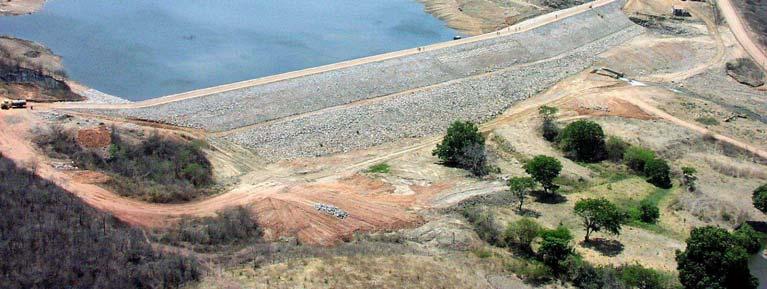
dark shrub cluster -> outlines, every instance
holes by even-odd
[[[38,145],[54,157],[71,159],[79,167],[107,173],[113,179],[107,184],[122,195],[152,202],[164,203],[189,201],[199,196],[212,193],[212,166],[202,152],[203,143],[198,141],[180,141],[154,134],[138,143],[134,143],[124,140],[116,130],[112,130],[112,144],[109,149],[109,157],[103,158],[95,152],[83,149],[74,141],[74,136],[60,128],[53,126],[50,133],[38,136],[35,140]]]
[[[592,121],[584,120],[578,120],[566,126],[559,135],[559,145],[562,149],[569,157],[578,161],[591,162],[595,162],[603,160],[606,156],[606,152],[605,135],[600,125]]]
[[[499,229],[495,226],[494,221],[495,218],[492,212],[476,206],[472,206],[470,207],[466,207],[461,213],[474,228],[474,230],[482,240],[492,245],[503,247],[503,238]]]
[[[764,184],[754,190],[752,197],[752,199],[753,203],[756,208],[764,213],[767,213],[767,184]]]
[[[757,287],[757,279],[750,274],[748,267],[748,261],[750,257],[748,250],[742,246],[743,242],[736,234],[732,234],[721,228],[710,226],[694,228],[687,240],[686,249],[677,253],[676,259],[680,282],[687,289],[709,288],[748,289]]]
[[[153,251],[143,232],[122,223],[110,216],[85,205],[81,200],[54,184],[39,178],[29,171],[16,167],[11,161],[0,157],[0,208],[4,214],[0,221],[0,288],[176,288],[200,278],[199,264],[193,259],[173,254]]]
[[[649,183],[661,188],[672,188],[671,177],[671,170],[668,164],[665,160],[656,157],[655,153],[652,150],[635,146],[631,146],[625,150],[623,159],[627,166],[636,172],[644,175]]]
[[[160,239],[164,242],[179,245],[185,243],[206,247],[258,241],[261,234],[261,229],[255,219],[251,212],[247,207],[238,206],[225,209],[217,213],[216,217],[192,218],[182,220],[178,226],[163,233]]]

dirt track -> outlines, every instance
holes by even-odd
[[[741,45],[757,64],[761,66],[763,70],[767,71],[767,55],[763,47],[760,47],[752,38],[743,20],[737,12],[730,0],[717,0],[718,7],[735,37]]]

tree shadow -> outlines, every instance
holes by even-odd
[[[535,191],[530,193],[530,195],[534,197],[536,202],[548,204],[558,204],[563,203],[567,201],[566,197],[558,193],[547,193],[543,191]]]
[[[624,249],[624,245],[616,240],[611,240],[600,238],[594,238],[589,241],[590,242],[582,241],[579,244],[584,247],[592,249],[599,252],[605,256],[612,257],[616,256],[621,253]]]
[[[541,213],[534,210],[529,209],[525,208],[520,209],[522,210],[517,210],[516,213],[517,215],[525,217],[538,218],[541,216]]]
[[[759,221],[746,221],[745,223],[752,227],[755,230],[759,232],[766,233],[767,233],[767,222]]]

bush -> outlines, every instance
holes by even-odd
[[[755,254],[760,250],[762,246],[761,242],[763,238],[762,234],[754,230],[751,226],[745,223],[733,233],[733,236],[740,246],[741,246],[750,254]]]
[[[656,223],[660,215],[658,206],[649,200],[641,200],[639,208],[639,218],[642,222],[649,223]]]
[[[570,156],[576,160],[588,162],[595,162],[604,159],[606,150],[605,148],[604,133],[600,125],[592,121],[584,120],[578,120],[566,126],[562,131],[559,137],[560,147]]]
[[[670,277],[660,273],[652,269],[646,268],[637,264],[635,265],[625,265],[617,268],[619,278],[628,288],[647,289],[657,289],[670,288]]]
[[[719,121],[715,118],[711,117],[698,117],[700,118],[696,118],[695,120],[700,123],[708,126],[712,126],[719,125]]]
[[[189,201],[201,195],[207,195],[213,191],[209,188],[213,185],[212,166],[202,151],[204,143],[197,141],[186,142],[161,136],[156,133],[138,143],[124,140],[115,128],[112,132],[112,144],[109,148],[109,157],[103,158],[95,152],[81,148],[70,134],[64,131],[61,127],[53,126],[50,133],[36,137],[35,142],[50,155],[59,158],[69,158],[79,167],[91,170],[104,172],[113,179],[106,184],[115,190],[118,194],[151,202],[165,203]]]
[[[529,192],[535,187],[535,182],[532,178],[528,177],[514,177],[508,180],[509,189],[510,193],[516,197],[518,202],[518,210],[521,211],[526,197]]]
[[[525,165],[525,171],[534,179],[541,184],[546,192],[551,193],[555,192],[558,186],[553,183],[554,179],[558,176],[561,171],[562,167],[561,163],[555,158],[542,155],[537,155]]]
[[[507,269],[515,274],[524,280],[531,283],[538,283],[543,282],[550,279],[551,275],[551,272],[548,266],[538,261],[534,260],[529,260],[511,259],[506,265]]]
[[[563,272],[566,264],[565,262],[573,253],[573,248],[569,245],[572,240],[572,236],[569,230],[563,226],[559,226],[557,229],[551,230],[544,230],[540,232],[541,242],[540,246],[538,249],[538,254],[543,262],[551,268],[555,272],[559,273]]]
[[[236,207],[228,208],[217,213],[216,217],[194,218],[186,218],[179,223],[178,227],[172,229],[164,233],[161,237],[161,241],[175,245],[186,243],[194,245],[203,245],[208,246],[227,245],[258,240],[261,234],[261,229],[255,219],[250,210],[245,207],[240,206]]]
[[[646,163],[655,158],[655,153],[651,150],[640,147],[632,146],[627,148],[624,154],[623,159],[627,166],[636,172],[644,173],[645,165]]]
[[[381,163],[379,164],[374,165],[370,167],[369,167],[367,171],[370,173],[389,173],[390,171],[390,165],[389,165],[385,163]]]
[[[767,213],[767,184],[764,184],[754,190],[752,197],[752,199],[753,203],[756,208],[764,213]]]
[[[480,238],[489,244],[494,245],[503,246],[500,232],[494,223],[495,217],[492,212],[475,206],[464,208],[462,214],[473,227],[475,232],[477,233]]]
[[[647,178],[647,182],[648,182],[658,187],[667,189],[671,187],[670,168],[665,160],[659,159],[653,159],[645,164],[645,175]]]
[[[485,139],[479,132],[478,128],[473,122],[468,122],[456,121],[448,128],[447,133],[443,139],[431,153],[440,158],[445,165],[456,166],[470,170],[476,175],[485,175],[488,171],[486,165],[486,155],[484,147]]]
[[[626,149],[630,147],[630,145],[617,137],[612,136],[607,139],[606,145],[606,150],[607,158],[612,161],[617,162],[621,162],[625,153]]]
[[[531,244],[536,237],[540,234],[542,227],[532,219],[528,218],[522,218],[522,219],[509,223],[503,234],[503,238],[507,246],[512,246],[520,249],[528,253],[532,252],[531,248]]]
[[[721,288],[756,289],[757,281],[750,273],[748,266],[749,254],[730,233],[723,229],[711,226],[694,228],[686,241],[687,245],[685,250],[677,253],[676,259],[680,282],[687,289]]]

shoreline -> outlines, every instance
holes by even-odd
[[[45,3],[45,0],[11,0],[9,1],[5,0],[0,3],[0,16],[13,16],[26,15],[34,13],[42,9]]]
[[[488,0],[475,1],[471,0],[415,0],[424,5],[424,11],[430,14],[434,17],[444,22],[447,26],[456,30],[469,36],[474,36],[496,31],[500,30],[530,18],[558,10],[560,10],[541,6],[521,0],[514,0],[504,4]]]

